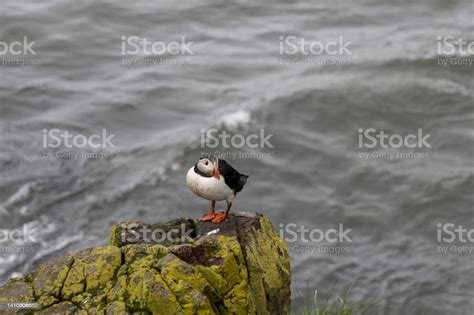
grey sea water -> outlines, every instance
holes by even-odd
[[[452,36],[474,41],[473,1],[362,1],[232,2],[120,1],[3,1],[0,12],[0,42],[33,41],[35,54],[0,57],[0,229],[11,231],[28,227],[36,240],[22,243],[25,253],[0,253],[0,281],[31,271],[37,263],[62,253],[105,244],[110,226],[121,220],[165,221],[180,216],[197,218],[207,212],[209,203],[194,196],[185,185],[185,174],[202,153],[219,153],[240,171],[250,175],[248,183],[234,203],[235,210],[259,211],[269,217],[277,230],[290,226],[327,230],[341,225],[350,230],[351,243],[307,242],[300,236],[288,243],[291,253],[293,305],[295,314],[300,309],[308,288],[322,295],[341,291],[353,282],[353,299],[375,298],[381,314],[472,314],[474,303],[474,252],[439,252],[439,245],[474,246],[471,242],[438,243],[439,224],[452,224],[474,230],[473,121],[473,65],[439,64],[438,36]],[[419,128],[428,135],[431,148],[390,150],[405,153],[424,153],[423,157],[382,157],[387,150],[359,148],[359,129],[371,128],[391,134],[417,134]],[[55,128],[77,134],[113,134],[113,146],[97,151],[102,155],[110,154],[112,158],[75,159],[72,153],[84,154],[92,149],[43,148],[43,130]],[[123,36],[134,36],[167,43],[184,38],[192,43],[192,54],[153,56],[122,55]],[[350,44],[350,52],[339,55],[280,55],[281,38],[287,35],[325,43],[342,39]],[[271,133],[271,147],[201,147],[201,129],[244,135]],[[10,66],[7,61],[21,59],[33,64]],[[472,55],[455,57],[459,60],[473,60]],[[140,58],[139,64],[127,65],[132,58]],[[64,156],[47,156],[62,151]]]

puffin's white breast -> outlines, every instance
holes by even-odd
[[[201,197],[209,200],[218,201],[225,200],[232,201],[235,192],[226,185],[224,177],[220,175],[220,179],[213,177],[204,177],[194,172],[194,166],[189,169],[186,178],[187,184],[190,189],[197,195]]]

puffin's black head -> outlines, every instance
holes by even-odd
[[[196,164],[197,169],[202,173],[207,176],[212,176],[214,172],[214,165],[212,161],[208,158],[202,157],[204,158],[200,158],[200,159]]]
[[[217,178],[218,180],[220,177],[220,175],[218,163],[218,159],[210,157],[201,157],[199,161],[196,163],[196,167],[199,171],[199,172],[205,176],[209,177],[213,176]]]

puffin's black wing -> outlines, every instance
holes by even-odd
[[[219,159],[218,163],[219,167],[219,171],[222,176],[224,176],[225,181],[226,185],[230,187],[234,192],[236,194],[241,191],[246,183],[247,179],[250,176],[242,174],[241,174],[230,165],[225,160]]]

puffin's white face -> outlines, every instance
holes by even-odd
[[[199,170],[200,171],[208,176],[214,176],[215,172],[215,163],[210,160],[211,159],[206,158],[202,158],[198,161],[197,166],[197,167]]]

